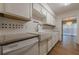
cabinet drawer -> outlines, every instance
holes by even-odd
[[[14,43],[4,46],[3,47],[3,52],[4,54],[9,52],[14,51],[18,49],[20,49],[26,46],[28,50],[28,48],[29,48],[34,44],[38,42],[38,38],[33,38],[31,39],[30,39],[18,42]]]
[[[21,48],[14,50],[10,52],[4,53],[6,55],[38,55],[39,54],[38,49],[39,51],[38,47],[38,43],[35,43],[28,46],[25,46]]]

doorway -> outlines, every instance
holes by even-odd
[[[72,44],[72,46],[75,42],[77,37],[77,20],[69,20],[65,21],[62,21],[62,32],[63,30],[62,35],[62,39],[64,40],[62,40],[64,45],[68,46],[68,45]]]

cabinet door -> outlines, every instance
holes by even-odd
[[[0,3],[0,13],[4,12],[4,3]]]
[[[53,42],[52,40],[53,46],[58,42],[59,37],[58,36],[58,32],[53,32],[52,34],[52,38]]]
[[[4,36],[2,35],[0,35],[0,44],[3,42],[4,38]],[[0,46],[0,54],[1,56],[3,49],[2,51],[2,46]]]
[[[47,16],[47,12],[45,8],[43,6],[42,9],[42,14],[45,16]]]
[[[47,12],[47,23],[53,25],[55,25],[55,21],[54,16]]]
[[[43,40],[45,41],[41,41],[40,44],[40,55],[46,55],[47,53],[47,48],[48,50],[47,44],[47,40]]]
[[[50,24],[51,24],[51,17],[49,13],[47,11],[47,23]]]
[[[34,3],[33,6],[34,9],[41,13],[41,8],[42,8],[40,4],[38,3]]]
[[[31,12],[30,14],[31,10],[31,3],[6,3],[5,6],[5,12],[16,15],[21,16],[28,18],[32,17],[31,16]]]
[[[47,17],[47,11],[43,6],[42,8],[42,14],[43,14],[45,18],[43,20],[44,23],[46,23]]]
[[[49,39],[48,42],[48,52],[51,50],[52,46],[52,39]]]
[[[53,25],[55,25],[55,20],[53,15],[50,15],[51,23]]]

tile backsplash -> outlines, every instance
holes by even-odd
[[[18,24],[12,23],[14,24],[10,23],[1,23],[0,26],[0,28],[5,29],[20,29],[21,28],[22,29],[23,28],[23,24]]]
[[[3,34],[13,33],[22,32],[24,27],[25,22],[24,21],[14,20],[1,17],[0,18],[0,33]]]
[[[43,26],[39,26],[38,25],[38,23],[33,22],[37,20],[33,19],[32,20],[28,22],[17,20],[11,19],[0,17],[0,34],[7,34],[12,33],[10,34],[14,33],[27,32],[36,32],[37,30],[38,29],[40,30],[38,31],[50,31],[48,30],[52,31],[52,28],[50,28],[44,29]],[[38,27],[37,29],[37,25]]]
[[[37,27],[37,23],[32,22],[35,20],[33,18],[32,21],[26,22],[18,20],[14,20],[1,17],[0,18],[0,34],[6,34],[13,33],[26,32],[36,32]],[[42,29],[42,27],[39,27],[39,29]]]

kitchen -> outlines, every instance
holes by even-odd
[[[58,33],[57,29],[55,32],[56,25],[55,27],[55,15],[47,4],[41,3],[0,3],[0,54],[3,55],[44,55],[48,54],[48,53],[54,46],[59,40],[58,41],[59,37],[58,39]]]
[[[78,19],[78,12],[79,14],[78,8],[77,11],[74,11],[74,14],[71,8],[70,11],[72,12],[62,13],[60,15],[60,12],[57,16],[57,13],[54,11],[56,10],[55,8],[53,12],[53,10],[51,9],[56,7],[54,3],[0,3],[0,55],[49,55],[50,53],[50,51],[53,55],[53,52],[51,52],[53,49],[58,43],[62,41],[62,26],[61,24],[62,20],[72,20],[72,18],[75,14],[76,18]],[[76,6],[78,6],[79,4],[78,4],[74,6],[74,5],[75,4],[70,4],[75,7]],[[79,43],[78,39],[77,38],[76,42]],[[63,9],[60,11],[64,12],[66,11],[62,11]],[[67,9],[64,6],[65,10]],[[73,9],[75,9],[79,7],[77,7]],[[61,8],[57,9],[57,12],[59,9]],[[77,22],[79,21],[77,19]],[[56,4],[58,7],[57,3]],[[60,4],[62,4],[61,2]]]

